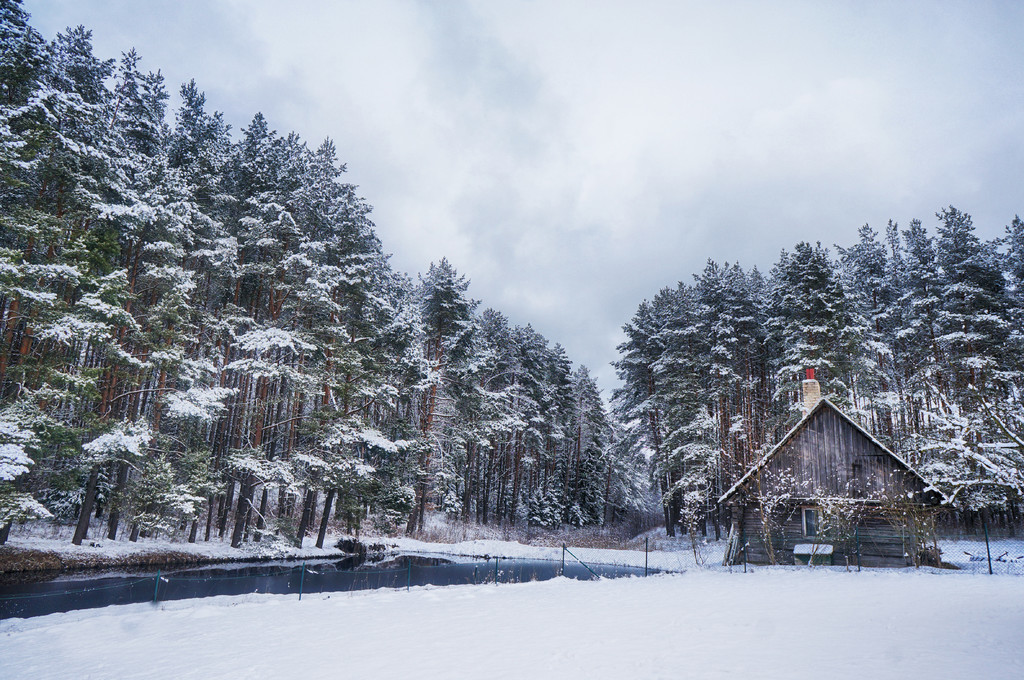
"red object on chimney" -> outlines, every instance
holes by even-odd
[[[807,368],[806,371],[806,379],[809,380],[814,380],[815,378],[815,369],[813,368]]]

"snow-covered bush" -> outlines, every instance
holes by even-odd
[[[0,529],[12,522],[52,516],[50,512],[30,495],[19,491],[16,484],[17,479],[28,472],[34,463],[27,450],[37,442],[34,432],[28,428],[26,421],[27,413],[17,407],[10,407],[0,412]]]

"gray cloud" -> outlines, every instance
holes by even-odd
[[[162,68],[171,86],[193,77],[237,128],[261,109],[279,131],[295,130],[312,143],[331,135],[363,195],[374,205],[377,228],[397,267],[415,274],[444,255],[473,280],[472,295],[563,344],[573,359],[591,366],[607,393],[613,385],[614,345],[640,300],[701,270],[707,257],[769,269],[780,251],[802,240],[849,244],[861,224],[920,218],[930,227],[935,210],[950,203],[973,213],[981,235],[994,238],[1021,208],[1019,170],[1024,160],[1024,83],[1016,31],[1024,22],[1024,9],[1014,4],[861,3],[515,2],[411,2],[281,3],[266,1],[158,2],[28,1],[36,25],[49,36],[68,23],[92,27],[99,54],[112,56],[135,45],[151,68]]]

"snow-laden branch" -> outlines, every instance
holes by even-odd
[[[120,423],[112,430],[83,445],[83,449],[90,457],[94,463],[98,463],[119,458],[139,457],[143,455],[150,442],[153,438],[153,434],[147,423],[139,421],[134,423]]]

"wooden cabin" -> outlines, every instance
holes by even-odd
[[[935,551],[931,550],[930,510],[943,498],[922,476],[827,399],[820,398],[820,388],[810,369],[803,385],[805,415],[797,425],[718,500],[730,510],[731,524],[725,563],[750,562],[784,564],[814,563],[886,567],[901,567],[933,562]]]

